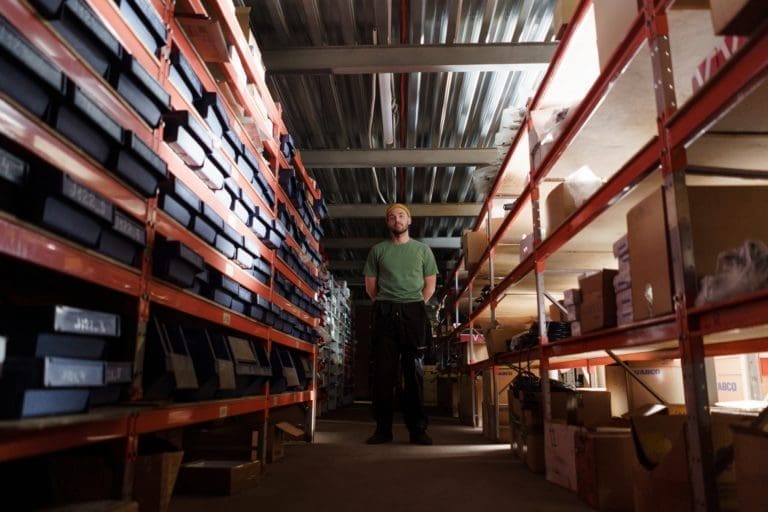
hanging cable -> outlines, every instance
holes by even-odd
[[[372,127],[375,110],[376,94],[376,87],[377,75],[372,73],[371,88],[372,88],[371,95],[371,105],[368,126],[368,136],[369,148],[373,150]],[[378,196],[382,203],[388,204],[381,191],[375,167],[371,167],[372,176]],[[377,31],[375,27],[373,30],[373,44],[377,45]]]

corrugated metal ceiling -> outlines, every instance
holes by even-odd
[[[544,74],[540,71],[408,73],[406,91],[400,91],[400,79],[395,75],[393,99],[398,103],[405,98],[407,114],[397,122],[405,123],[405,145],[398,140],[399,126],[395,129],[395,147],[418,148],[492,148],[503,110],[508,106],[523,107]],[[382,123],[377,99],[372,105],[372,75],[337,75],[329,74],[268,74],[268,83],[276,100],[282,103],[285,121],[299,149],[365,149],[382,147]],[[375,28],[379,44],[400,44],[401,2],[361,0],[249,0],[244,3],[251,6],[251,24],[262,51],[312,46],[371,45]],[[553,0],[407,0],[407,44],[471,44],[552,41]],[[404,168],[400,179],[405,181],[405,195],[399,194],[396,168],[359,169],[310,169],[329,204],[380,203],[375,179],[385,200],[412,203],[451,203],[483,201],[483,195],[475,190],[471,181],[475,167],[450,167]],[[382,237],[387,235],[383,221],[364,219],[328,219],[325,225],[327,238]],[[474,221],[467,217],[415,218],[411,235],[418,237],[456,237]],[[329,260],[363,260],[367,251],[362,249],[326,250]],[[334,270],[338,277],[360,281],[360,270]],[[457,257],[456,251],[438,250],[442,268]],[[367,133],[371,124],[371,141]]]

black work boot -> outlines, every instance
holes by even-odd
[[[433,441],[431,437],[424,431],[410,432],[410,440],[411,444],[426,445],[432,445]]]
[[[374,433],[366,440],[366,444],[382,444],[390,442],[394,439],[391,431],[388,431],[376,429]]]

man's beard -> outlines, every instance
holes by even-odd
[[[390,232],[395,236],[399,236],[407,232],[408,230],[408,225],[404,227],[399,229],[397,227],[391,228],[390,227]]]

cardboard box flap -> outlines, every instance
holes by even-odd
[[[274,426],[280,430],[291,436],[296,437],[301,437],[304,435],[304,431],[287,422],[279,422]]]
[[[632,434],[639,463],[648,469],[652,469],[656,467],[663,461],[676,445],[680,444],[684,447],[682,436],[685,427],[686,417],[681,415],[671,415],[658,414],[650,416],[635,416],[631,418],[632,424]]]

